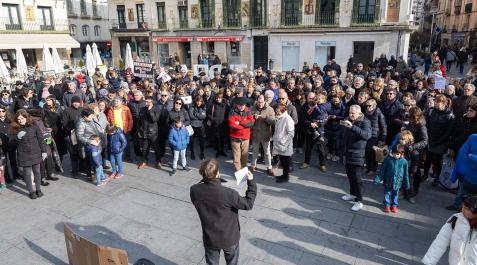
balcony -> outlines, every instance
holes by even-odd
[[[282,14],[281,19],[281,26],[286,27],[300,26],[302,19],[301,14]]]
[[[120,21],[116,19],[112,19],[110,20],[111,24],[111,29],[116,30],[125,30],[127,29],[127,25],[125,21]]]
[[[215,23],[213,19],[201,19],[199,22],[198,28],[215,28]]]
[[[167,25],[166,21],[159,21],[155,20],[151,22],[150,27],[152,29],[166,30],[167,29]]]
[[[249,21],[251,27],[266,27],[268,23],[267,22],[266,18],[263,16],[253,16],[249,18],[250,23]]]
[[[224,18],[224,24],[223,24],[225,28],[240,28],[241,26],[241,20],[238,18]]]
[[[339,19],[339,12],[338,14],[334,11],[319,11],[321,12],[316,12],[315,19],[315,24],[325,26],[335,26],[339,24],[338,17]]]
[[[10,18],[0,18],[0,31],[5,31],[20,32],[24,33],[29,32],[40,32],[45,31],[50,33],[53,32],[59,32],[61,33],[68,32],[69,26],[68,20],[62,20],[54,19],[54,24],[50,24],[46,23],[41,19],[37,19],[29,21],[22,21],[18,24],[11,23]]]
[[[359,9],[353,11],[352,20],[352,25],[357,26],[374,26],[378,24],[379,23],[380,15],[380,9],[377,5],[374,9],[374,13],[358,13]]]

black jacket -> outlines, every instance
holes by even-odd
[[[66,136],[70,136],[71,134],[71,130],[75,129],[76,123],[80,118],[82,109],[80,108],[76,109],[72,107],[67,107],[62,113],[61,118],[61,122],[63,130],[64,135]]]
[[[414,143],[408,147],[411,151],[416,150],[420,152],[422,152],[426,147],[427,149],[428,141],[428,137],[427,128],[424,121],[423,122],[418,124],[412,123],[410,123],[404,126],[404,129],[409,130],[412,134],[414,138]]]
[[[206,108],[204,104],[200,107],[198,107],[195,103],[190,107],[189,111],[189,115],[191,120],[191,126],[197,128],[202,128],[204,125],[204,121],[207,117],[206,112]]]
[[[438,154],[443,154],[447,152],[451,138],[451,133],[453,129],[454,117],[453,112],[449,109],[442,111],[435,109],[430,109],[426,115],[426,121],[428,133],[428,150],[433,153]]]
[[[15,113],[20,109],[30,110],[34,108],[38,105],[36,101],[32,99],[26,100],[22,95],[14,100],[14,102],[12,106],[12,113]]]
[[[137,129],[139,138],[144,139],[156,139],[158,135],[158,122],[160,118],[160,110],[157,106],[153,106],[151,110],[150,110],[145,106],[140,110],[139,117],[139,125]]]
[[[371,137],[371,125],[369,120],[363,116],[354,122],[352,128],[344,128],[344,132],[343,139],[345,142],[345,148],[346,164],[354,165],[363,166],[365,162],[365,150],[367,142]]]
[[[141,110],[145,105],[145,101],[143,100],[139,101],[131,100],[127,105],[129,108],[130,109],[133,120],[133,127],[137,127],[137,126],[139,123],[140,112]]]
[[[401,102],[400,103],[396,96],[396,98],[393,102],[388,104],[387,101],[381,101],[379,104],[379,108],[385,117],[388,131],[387,132],[387,138],[386,143],[390,143],[394,138],[396,134],[400,131],[401,124],[393,122],[393,119],[401,109],[405,109],[404,108]]]
[[[34,165],[42,163],[42,153],[47,153],[46,145],[44,141],[44,138],[38,126],[34,125],[23,126],[18,130],[27,132],[20,140],[17,137],[18,131],[9,137],[13,140],[12,144],[17,145],[17,165],[20,167],[25,167]]]
[[[208,120],[212,122],[211,127],[212,125],[215,135],[222,136],[226,133],[227,124],[228,118],[228,114],[230,111],[229,107],[225,102],[219,103],[215,100],[212,105],[207,109],[207,116]]]
[[[172,126],[174,123],[176,118],[179,117],[180,117],[184,126],[189,126],[190,124],[190,118],[188,112],[185,108],[181,108],[181,110],[179,111],[175,111],[173,108],[170,112],[169,110],[169,126]]]
[[[385,142],[387,133],[387,128],[384,115],[381,112],[377,107],[371,114],[366,113],[364,114],[366,118],[370,121],[371,125],[371,140],[375,142],[376,141],[380,141]]]
[[[248,186],[245,197],[241,197],[238,192],[232,189],[222,186],[220,178],[208,181],[202,181],[198,184],[193,185],[190,189],[190,194],[191,200],[197,211],[202,224],[203,240],[205,247],[216,249],[227,249],[239,243],[240,236],[240,228],[238,210],[251,210],[254,203],[257,191],[257,186],[254,180],[247,181]]]

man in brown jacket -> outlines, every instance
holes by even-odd
[[[275,123],[275,113],[272,107],[268,106],[263,95],[260,95],[251,110],[252,115],[254,115],[255,121],[251,134],[253,150],[252,163],[251,172],[255,171],[256,167],[257,160],[258,154],[260,150],[260,145],[263,149],[264,153],[264,157],[267,168],[267,172],[269,176],[274,176],[273,168],[271,162],[271,157],[270,144],[271,138],[273,134],[273,127]]]

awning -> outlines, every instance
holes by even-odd
[[[75,40],[68,34],[0,34],[0,49],[4,50],[7,49],[14,49],[19,46],[22,49],[42,49],[45,42],[50,46],[54,46],[57,48],[80,48],[80,43]]]
[[[237,42],[242,40],[243,38],[243,36],[213,36],[207,37],[196,37],[196,40],[199,42]]]
[[[153,41],[156,42],[191,42],[193,39],[193,37],[169,37],[155,36],[157,37],[153,37]]]

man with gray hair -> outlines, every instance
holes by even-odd
[[[371,138],[371,128],[370,121],[362,114],[360,105],[352,105],[349,110],[349,117],[339,123],[344,127],[344,132],[343,139],[345,143],[345,166],[350,188],[350,194],[342,195],[342,199],[346,201],[353,201],[354,205],[351,209],[354,211],[358,211],[364,207],[362,200],[361,187],[362,183],[361,179],[362,169],[365,163],[365,150],[367,141]]]
[[[251,167],[251,171],[254,172],[256,168],[258,155],[260,147],[262,147],[264,152],[264,157],[265,163],[267,167],[267,174],[270,176],[274,176],[273,168],[271,162],[271,158],[270,143],[273,133],[273,127],[275,123],[275,113],[273,109],[266,103],[263,95],[259,95],[255,104],[251,109],[251,112],[255,119],[255,122],[252,128],[251,132],[251,136],[253,149],[253,153]]]

